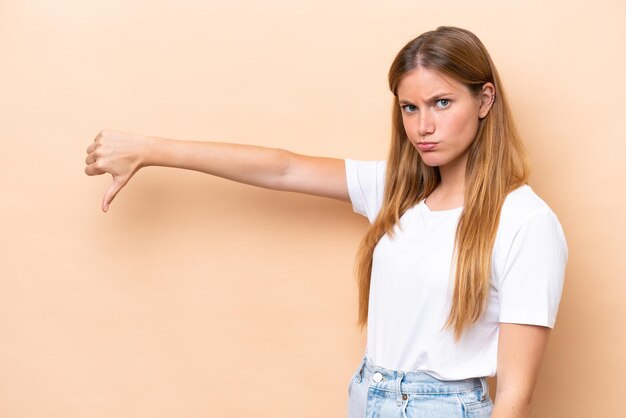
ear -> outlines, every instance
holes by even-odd
[[[478,96],[480,101],[479,114],[479,118],[482,119],[486,117],[490,110],[495,100],[496,90],[495,92],[495,87],[492,83],[488,82],[483,85],[483,86],[481,91]]]

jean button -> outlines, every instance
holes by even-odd
[[[372,377],[372,378],[376,383],[380,382],[383,378],[382,374],[380,372],[376,372]]]

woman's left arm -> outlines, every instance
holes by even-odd
[[[548,327],[532,325],[509,323],[500,323],[497,362],[497,387],[493,412],[490,418],[526,418],[530,416],[531,407],[535,385],[546,348],[551,329]]]

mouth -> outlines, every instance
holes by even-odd
[[[417,144],[417,148],[421,151],[429,151],[434,150],[438,143],[436,142],[418,142]]]

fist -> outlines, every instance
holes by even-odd
[[[117,194],[128,182],[133,175],[142,167],[149,139],[145,136],[110,130],[102,130],[95,138],[92,144],[88,145],[87,152],[85,173],[90,176],[110,173],[113,179],[112,183],[105,193],[102,203],[102,210],[106,213],[110,204]]]

